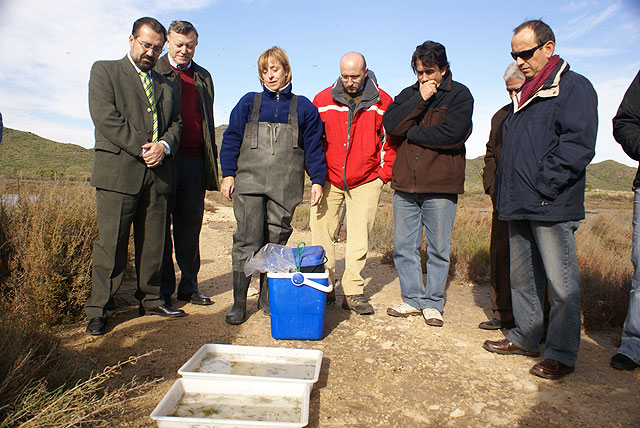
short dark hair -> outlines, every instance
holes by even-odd
[[[552,40],[555,44],[555,37],[553,32],[551,28],[544,22],[540,19],[535,20],[529,20],[524,22],[518,26],[512,31],[514,35],[526,28],[530,28],[534,33],[536,40],[536,44],[542,44]]]
[[[199,35],[193,24],[187,21],[179,20],[174,20],[169,27],[168,32],[174,32],[178,34],[186,35],[192,32],[195,32],[197,38]]]
[[[138,36],[140,28],[145,25],[147,25],[155,32],[163,35],[164,42],[166,39],[166,35],[167,33],[165,28],[159,21],[154,18],[150,17],[142,17],[134,22],[132,30],[132,34],[134,38]]]
[[[445,47],[439,43],[431,41],[426,41],[422,44],[417,46],[412,56],[411,63],[412,70],[416,73],[416,63],[419,59],[425,67],[436,65],[441,69],[448,66],[449,64],[447,59]]]

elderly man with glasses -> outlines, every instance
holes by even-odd
[[[213,105],[214,101],[214,84],[210,73],[193,60],[198,42],[198,31],[189,21],[173,21],[169,27],[167,38],[168,53],[159,59],[154,69],[165,76],[174,84],[177,102],[180,106],[183,128],[178,151],[175,155],[175,174],[174,178],[175,192],[169,198],[169,217],[167,223],[161,292],[163,301],[170,305],[172,296],[176,288],[176,278],[172,254],[175,247],[175,257],[181,273],[176,295],[177,299],[197,305],[211,305],[214,301],[199,292],[197,276],[199,272],[201,263],[199,247],[199,238],[203,220],[206,190],[219,190]]]
[[[485,165],[482,172],[483,184],[486,194],[490,196],[494,208],[492,217],[490,247],[490,280],[493,311],[496,316],[479,324],[479,328],[487,330],[509,329],[514,326],[513,319],[509,274],[510,266],[509,262],[508,223],[499,220],[497,211],[495,207],[495,175],[502,148],[502,130],[504,122],[512,111],[512,101],[497,111],[492,118],[489,139],[486,145],[486,153],[484,159]],[[514,98],[526,79],[515,62],[509,64],[505,71],[503,77],[510,99]]]
[[[485,342],[483,346],[486,350],[501,354],[517,354],[534,357],[539,355],[540,342],[544,335],[543,308],[546,283],[548,287],[551,307],[543,361],[534,365],[530,371],[534,375],[550,379],[558,379],[574,371],[580,343],[581,316],[580,311],[580,278],[574,233],[585,216],[584,199],[586,167],[594,156],[598,118],[596,92],[586,78],[570,70],[567,62],[554,54],[555,38],[552,29],[539,19],[525,22],[516,28],[511,43],[511,55],[526,78],[524,85],[513,99],[513,111],[505,121],[502,132],[503,145],[495,181],[496,205],[500,220],[509,222],[510,276],[515,327],[509,331],[505,339]]]
[[[166,30],[155,18],[145,17],[135,21],[129,40],[130,52],[120,60],[96,62],[92,67],[89,85],[89,109],[95,128],[95,160],[90,184],[96,188],[96,206],[99,234],[94,246],[93,259],[92,292],[84,307],[89,320],[86,330],[89,335],[103,335],[106,331],[106,321],[115,311],[114,296],[122,283],[126,262],[130,230],[133,223],[137,284],[136,297],[140,302],[139,313],[169,317],[185,316],[185,312],[165,304],[160,297],[160,284],[167,211],[167,199],[172,187],[172,155],[177,151],[182,127],[178,104],[174,102],[172,84],[160,74],[151,71],[162,51],[166,37]]]

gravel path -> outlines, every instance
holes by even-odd
[[[202,235],[201,292],[213,296],[215,305],[207,307],[180,304],[190,316],[168,321],[157,317],[138,317],[131,284],[124,285],[120,293],[122,308],[109,323],[109,333],[96,338],[84,335],[84,325],[62,333],[64,346],[78,354],[78,363],[97,369],[158,348],[154,354],[122,370],[121,381],[135,376],[141,379],[163,377],[162,381],[129,407],[124,417],[112,424],[121,427],[152,427],[156,424],[148,416],[177,377],[177,370],[202,344],[209,343],[318,349],[324,352],[320,378],[311,392],[310,427],[640,427],[640,371],[622,372],[608,368],[609,359],[616,349],[617,336],[613,333],[583,334],[580,354],[575,373],[555,382],[531,376],[527,371],[538,360],[521,356],[502,356],[486,352],[481,346],[485,339],[503,337],[502,333],[479,330],[477,324],[486,319],[490,305],[488,286],[454,280],[448,285],[443,328],[428,327],[421,317],[393,318],[386,315],[386,308],[399,302],[399,283],[393,266],[381,263],[380,254],[371,255],[364,273],[368,285],[365,291],[377,313],[370,316],[359,316],[340,307],[341,292],[338,288],[338,302],[327,307],[324,339],[320,341],[277,341],[270,337],[269,318],[256,311],[257,292],[254,284],[250,290],[248,322],[236,327],[225,325],[224,316],[232,303],[230,261],[231,237],[235,227],[231,207],[206,214]],[[296,232],[290,242],[311,241],[309,232]],[[339,261],[344,253],[344,244],[338,244]]]

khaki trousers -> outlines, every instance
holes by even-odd
[[[337,187],[326,181],[323,187],[323,198],[318,206],[310,208],[310,224],[313,245],[322,245],[326,251],[327,261],[326,265],[329,271],[331,281],[335,284],[335,251],[333,237],[337,227],[342,203],[346,202],[347,212],[346,218],[347,232],[347,238],[345,260],[345,268],[341,283],[345,295],[352,295],[363,294],[364,282],[361,273],[365,265],[368,248],[368,237],[373,227],[383,184],[380,178],[351,189],[345,190]]]

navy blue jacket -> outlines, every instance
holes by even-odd
[[[639,72],[626,92],[615,117],[613,119],[613,135],[617,142],[620,144],[627,155],[636,161],[640,161],[640,72]],[[633,183],[634,188],[640,187],[640,165]]]
[[[305,167],[313,184],[324,184],[326,173],[325,157],[322,144],[323,125],[317,109],[309,99],[303,96],[298,96],[297,110],[298,114],[300,146],[304,151]],[[220,151],[220,162],[223,177],[231,176],[235,177],[237,169],[237,161],[244,135],[245,124],[250,122],[255,92],[251,92],[244,95],[231,112],[229,124],[223,135],[223,139]],[[290,84],[281,90],[278,97],[275,93],[264,86],[259,118],[259,122],[288,123],[289,104],[293,95]]]
[[[503,144],[496,177],[496,205],[500,220],[574,221],[584,219],[585,169],[594,156],[598,121],[596,92],[586,78],[569,70],[569,65],[561,59],[553,72],[538,91],[520,106],[520,93],[514,100],[514,110],[503,124]]]

